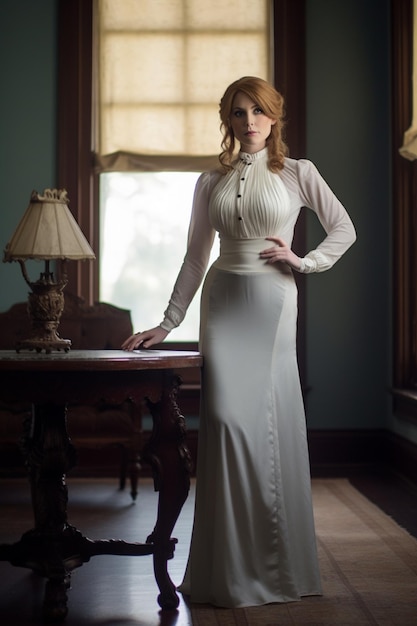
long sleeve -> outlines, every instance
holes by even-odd
[[[181,323],[192,300],[202,281],[207,268],[215,235],[215,231],[209,222],[208,213],[208,206],[211,188],[218,178],[215,172],[205,172],[199,178],[195,188],[191,218],[188,234],[187,249],[185,257],[174,286],[163,320],[160,325],[163,329],[170,331]]]
[[[298,160],[296,164],[296,169],[300,198],[303,205],[313,210],[316,214],[327,235],[323,241],[313,250],[309,251],[302,260],[301,267],[299,271],[303,273],[320,272],[330,269],[356,240],[356,234],[354,226],[346,210],[317,170],[312,162],[305,160]]]

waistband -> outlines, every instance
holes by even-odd
[[[263,250],[273,245],[273,242],[268,241],[263,238],[239,239],[226,239],[222,238],[220,241],[220,255],[213,265],[216,269],[237,273],[275,273],[278,271],[285,274],[292,274],[291,269],[284,263],[279,263],[269,264],[265,260],[260,258],[259,253]]]

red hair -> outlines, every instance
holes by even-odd
[[[239,91],[247,96],[261,108],[265,115],[276,122],[271,128],[271,132],[266,142],[268,150],[268,166],[271,171],[277,172],[284,168],[284,160],[288,150],[282,136],[284,124],[283,118],[284,114],[284,98],[273,86],[263,79],[256,77],[247,76],[239,79],[228,86],[220,102],[220,108],[221,130],[223,137],[221,145],[222,151],[219,157],[220,162],[225,170],[229,170],[234,159],[235,143],[234,134],[230,124],[230,118],[235,96]]]

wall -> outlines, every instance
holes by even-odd
[[[307,401],[308,424],[310,428],[384,428],[390,405],[390,343],[391,333],[390,310],[390,254],[391,246],[390,217],[391,209],[390,162],[389,19],[389,0],[352,0],[341,2],[330,0],[307,0],[307,152],[350,213],[357,230],[358,240],[348,253],[328,273],[308,276],[307,289],[308,323],[307,327],[308,383],[310,388]],[[309,218],[308,239],[311,247],[320,240],[321,230],[316,221]]]
[[[57,0],[2,0],[0,10],[0,40],[3,44],[0,59],[0,80],[2,96],[0,100],[0,170],[1,192],[0,221],[0,256],[28,205],[32,190],[43,191],[44,187],[56,187],[56,26]],[[0,310],[7,310],[14,302],[26,300],[28,289],[22,277],[18,263],[0,263]],[[43,266],[34,262],[28,265],[30,276],[36,281]]]
[[[309,428],[380,428],[389,423],[390,349],[391,326],[390,315],[390,220],[389,127],[389,0],[307,0],[307,98],[308,157],[313,160],[350,212],[358,231],[358,242],[330,272],[307,277],[307,297],[308,379],[307,415]],[[3,96],[0,100],[0,148],[1,180],[0,245],[3,250],[26,207],[32,190],[56,186],[56,21],[58,0],[1,0],[0,37],[4,51],[0,60],[0,76]],[[0,310],[6,310],[14,302],[26,299],[27,289],[17,264],[0,264]],[[314,246],[322,234],[315,219],[308,219],[308,241]]]

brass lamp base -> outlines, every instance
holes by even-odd
[[[35,350],[39,352],[45,351],[47,354],[55,350],[69,352],[71,345],[71,341],[60,337],[57,331],[62,313],[64,309],[64,299],[63,290],[68,282],[65,280],[59,283],[53,282],[53,275],[48,271],[41,275],[40,279],[36,283],[31,283],[27,281],[32,290],[28,297],[28,312],[32,328],[30,335],[27,339],[16,341],[16,352],[24,349]]]

